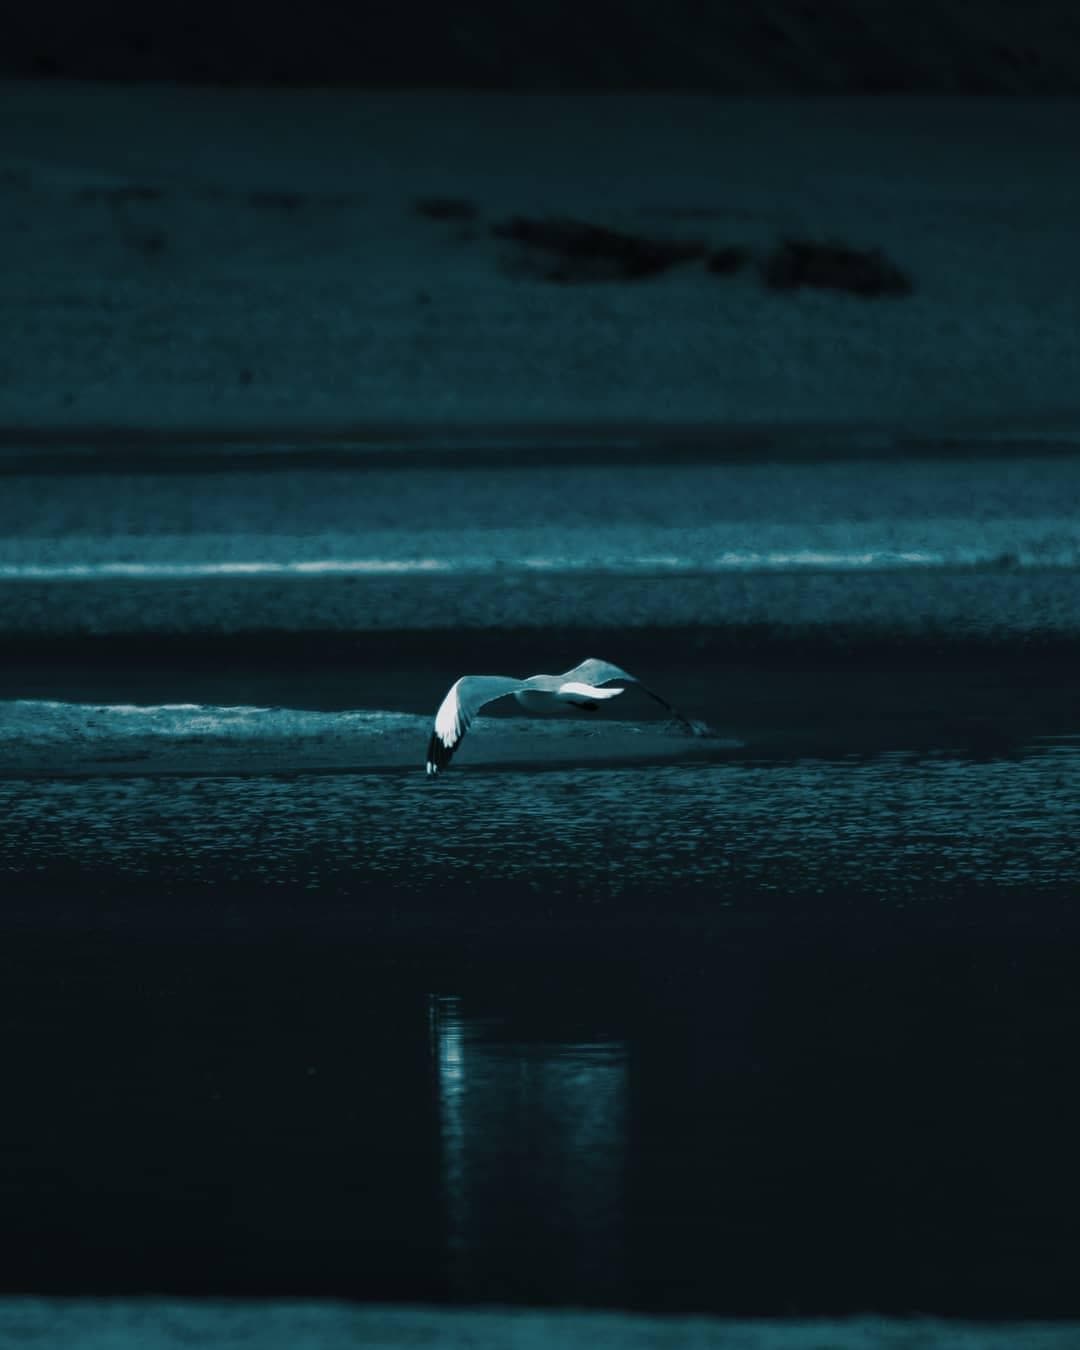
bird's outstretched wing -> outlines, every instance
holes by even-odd
[[[437,711],[427,753],[426,772],[433,776],[446,767],[479,709],[488,703],[528,687],[525,682],[513,678],[494,675],[461,676],[451,687]]]
[[[583,683],[599,686],[616,679],[624,680],[636,685],[647,695],[662,706],[694,736],[707,736],[715,734],[707,724],[687,717],[670,703],[627,671],[609,662],[595,658],[589,658],[559,678],[565,681],[579,681]]]

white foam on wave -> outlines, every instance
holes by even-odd
[[[175,562],[169,561],[99,561],[88,563],[0,563],[0,580],[19,581],[67,581],[121,579],[144,580],[179,580],[224,577],[389,575],[461,571],[459,561],[434,559],[317,559],[285,561],[268,560]]]
[[[51,700],[22,699],[0,702],[0,743],[58,741],[66,739],[127,742],[140,739],[180,741],[209,736],[216,739],[271,740],[335,736],[363,730],[389,730],[417,720],[413,715],[376,710],[322,711],[241,705],[220,706],[185,703],[151,705],[86,703]]]
[[[195,561],[101,561],[82,563],[0,563],[0,582],[158,581],[252,578],[470,576],[529,574],[697,575],[811,570],[832,571],[889,571],[906,569],[1080,567],[1080,545],[1071,540],[1054,546],[1022,547],[1014,549],[960,547],[953,549],[840,549],[812,548],[726,551],[712,554],[530,555],[513,558],[474,557],[402,559],[382,558],[338,558],[297,560]]]

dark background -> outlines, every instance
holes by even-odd
[[[0,1037],[8,1048],[0,1161],[0,1292],[276,1295],[586,1304],[794,1316],[841,1312],[1075,1317],[1080,1246],[1073,1054],[1080,1028],[1075,966],[1075,651],[1034,631],[1043,611],[1071,645],[1075,564],[1024,570],[1009,553],[996,562],[897,574],[765,578],[780,618],[752,629],[733,604],[672,661],[673,629],[618,628],[612,579],[558,578],[510,619],[544,624],[543,655],[496,617],[452,645],[432,625],[431,586],[405,639],[363,625],[359,601],[344,602],[349,706],[368,706],[352,664],[367,672],[373,705],[427,713],[458,671],[545,668],[595,652],[629,664],[683,705],[672,663],[708,698],[698,709],[770,755],[703,780],[660,772],[470,772],[463,763],[430,794],[418,757],[408,776],[256,776],[8,780],[0,856],[6,892],[0,953]],[[1057,94],[1080,92],[1080,6],[1003,0],[760,1],[618,0],[353,5],[44,3],[0,21],[0,76],[239,84],[776,94],[850,93]],[[272,103],[286,110],[248,139],[177,106],[170,140],[140,93],[83,128],[67,109],[94,100],[62,90],[7,177],[21,239],[46,226],[24,281],[28,335],[64,315],[50,341],[73,346],[132,419],[161,411],[125,368],[131,351],[160,342],[156,389],[216,406],[206,391],[271,365],[279,289],[290,392],[303,391],[319,364],[291,331],[335,308],[306,285],[310,256],[327,268],[335,304],[366,310],[347,222],[328,257],[305,231],[313,214],[354,209],[271,188],[299,163],[288,99],[233,98],[242,127]],[[314,639],[251,585],[222,623],[210,623],[211,591],[164,585],[120,636],[85,586],[54,646],[16,638],[4,691],[11,698],[176,699],[252,703],[273,680],[328,708],[346,681]],[[1034,316],[1065,347],[1071,319],[1045,314],[1046,279],[1030,270],[1027,165],[1047,143],[1020,118],[1021,190],[993,190],[1005,158],[982,119],[975,138],[992,147],[958,191],[1012,287],[991,302],[989,331],[1015,347],[1004,316]],[[960,372],[929,365],[928,385],[976,367],[983,316],[961,282],[979,269],[959,232],[919,293],[959,297],[951,328],[932,307],[918,337],[961,354]],[[931,141],[937,104],[896,162],[896,201],[920,195],[958,231]],[[452,468],[416,511],[387,511],[396,529],[475,527],[483,514]],[[107,474],[85,486],[89,540],[155,531]],[[169,146],[207,145],[220,180],[258,146],[266,158],[205,202]],[[801,650],[782,638],[817,593],[875,621],[846,631],[820,623]],[[226,332],[227,299],[194,309],[207,260],[224,263],[252,319]],[[595,583],[602,598],[593,634],[553,629],[553,586],[577,600]],[[211,259],[197,213],[256,213],[230,255]],[[154,605],[189,601],[205,628],[180,649],[153,630]],[[193,474],[173,496],[179,517],[205,526],[211,500],[230,500],[224,477],[198,496]],[[901,533],[942,500],[924,463],[898,507]],[[792,194],[831,190],[817,165],[838,150],[823,132]],[[213,354],[182,384],[183,353],[205,344],[193,315],[206,315]],[[290,499],[257,539],[295,533],[305,498]],[[875,646],[890,603],[920,639]],[[623,1094],[583,1145],[578,1129],[612,1082]],[[836,346],[839,327],[824,309],[793,334]],[[592,166],[558,122],[550,164]],[[431,1028],[435,995],[456,1007],[459,1043]],[[58,604],[56,587],[19,592],[33,623]],[[626,481],[616,477],[595,516],[625,519]],[[870,505],[847,469],[846,518],[864,520]],[[956,516],[993,515],[985,477]],[[312,122],[309,141],[335,192],[336,145],[321,148]],[[964,594],[976,597],[959,624],[931,621]],[[448,1104],[457,1081],[463,1094],[456,1154]],[[72,634],[102,631],[96,666]],[[151,176],[98,180],[125,162]],[[10,526],[21,550],[39,515]],[[797,341],[765,352],[806,362]],[[998,638],[981,647],[974,608]],[[651,173],[643,133],[632,166]],[[505,510],[509,471],[491,489]],[[687,580],[666,608],[687,607]]]
[[[53,2],[13,8],[4,16],[0,44],[0,75],[254,83],[336,83],[388,87],[514,88],[532,90],[691,89],[730,93],[905,91],[973,93],[1074,93],[1080,90],[1080,8],[1064,0],[854,0],[760,0],[756,4],[732,0],[550,0],[473,0],[466,5],[438,2],[348,6],[323,0],[298,6],[255,6],[248,0],[150,4],[128,0],[103,6]]]

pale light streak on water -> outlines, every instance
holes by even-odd
[[[980,760],[906,753],[840,759],[750,760],[650,767],[488,772],[475,767],[435,785],[412,773],[264,777],[99,779],[0,783],[0,868],[19,874],[72,863],[162,883],[220,885],[236,882],[348,893],[377,881],[387,890],[423,892],[498,886],[540,895],[583,894],[599,901],[660,888],[706,890],[720,906],[744,906],[764,896],[826,896],[841,891],[902,904],[956,887],[1064,888],[1080,879],[1076,840],[1080,832],[1080,742],[1062,737],[1015,757]]]
[[[815,530],[781,531],[776,547],[731,546],[743,531],[729,526],[706,531],[657,531],[632,539],[609,527],[585,532],[564,531],[560,551],[534,551],[541,541],[528,531],[492,530],[479,539],[470,531],[455,537],[379,539],[388,552],[377,555],[317,553],[321,540],[246,540],[184,541],[182,549],[169,539],[131,538],[118,550],[117,540],[43,541],[0,549],[0,582],[191,581],[216,578],[481,577],[521,574],[716,575],[814,570],[839,572],[955,568],[1072,568],[1080,566],[1080,534],[1072,522],[1051,521],[1026,532],[1013,521],[1008,531],[972,528],[968,522],[935,522],[936,528],[866,530],[850,525],[823,534]],[[393,556],[405,543],[410,556]],[[759,528],[754,544],[770,531]]]
[[[373,709],[350,712],[319,712],[308,709],[272,708],[243,704],[215,706],[182,701],[163,703],[97,703],[42,699],[0,700],[0,745],[14,747],[48,740],[98,737],[119,750],[130,740],[137,750],[143,746],[142,738],[158,737],[180,741],[209,734],[222,741],[234,736],[283,740],[290,736],[313,736],[330,730],[345,731],[359,724],[393,724],[395,715]]]
[[[187,580],[220,577],[306,576],[405,575],[468,571],[472,569],[453,560],[427,559],[400,560],[376,559],[326,559],[279,561],[260,560],[244,561],[147,562],[105,561],[94,563],[46,564],[0,564],[0,581],[90,581],[115,579],[166,580]]]
[[[505,1280],[507,1287],[529,1285],[519,1269],[511,1281],[503,1268],[520,1237],[520,1217],[504,1201],[512,1192],[533,1220],[534,1237],[529,1259],[538,1265],[537,1285],[555,1279],[571,1297],[576,1287],[594,1301],[618,1290],[623,1277],[621,1254],[611,1235],[618,1230],[626,1147],[627,1048],[620,1040],[523,1041],[497,1017],[466,1017],[457,996],[431,996],[429,1007],[433,1056],[437,1071],[443,1196],[447,1207],[451,1286],[465,1294],[484,1283],[489,1297]]]

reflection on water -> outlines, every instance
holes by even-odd
[[[600,954],[548,947],[541,960],[510,947],[409,958],[346,932],[319,936],[317,911],[286,936],[225,917],[210,941],[162,931],[7,932],[0,948],[0,1021],[5,1043],[0,1289],[522,1302],[781,1315],[877,1311],[1011,1317],[1080,1313],[1075,1049],[1080,1033],[1073,940],[1034,895],[1027,924],[910,927],[883,907],[857,926],[838,918],[790,925],[780,916],[674,939],[652,932],[629,949]]]
[[[623,1281],[621,1241],[626,1099],[626,1050],[620,1042],[562,1043],[521,1041],[496,1018],[465,1019],[459,998],[431,996],[430,1011],[441,1129],[443,1190],[447,1213],[451,1292],[466,1298],[542,1297],[556,1287],[566,1301],[617,1302]]]
[[[449,1296],[467,1300],[549,1302],[762,1314],[883,1310],[993,1316],[1080,1311],[1074,1275],[1080,1255],[1076,1226],[1078,1106],[1062,1079],[1079,1026],[1069,955],[1044,938],[883,941],[882,931],[854,945],[841,929],[812,937],[760,932],[707,951],[693,943],[660,951],[634,971],[608,969],[464,978],[465,995],[428,997],[438,1109]]]

